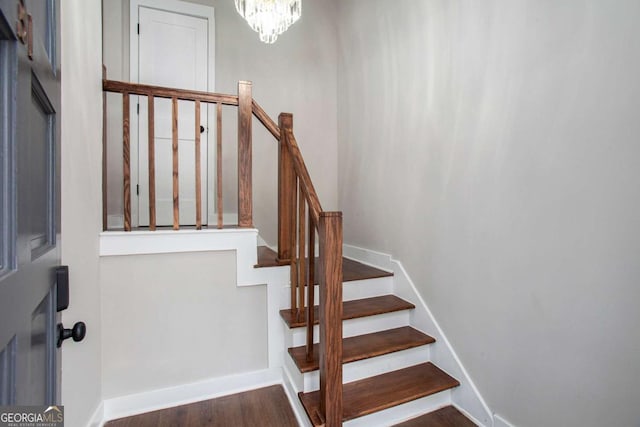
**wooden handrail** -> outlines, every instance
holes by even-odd
[[[311,216],[316,224],[318,224],[322,208],[319,199],[312,182],[305,163],[294,135],[292,131],[286,128],[284,132],[286,136],[284,139],[288,145],[292,157],[294,169],[299,180],[300,185],[304,190],[304,194],[310,209]]]
[[[205,92],[170,88],[165,87],[109,80],[104,79],[103,82],[103,90],[107,92],[120,93],[129,93],[130,95],[153,96],[159,98],[176,98],[179,100],[194,101],[198,101],[210,103],[220,103],[226,105],[238,106],[238,95],[231,95]]]
[[[252,108],[253,114],[265,127],[276,139],[280,140],[280,127],[273,121],[259,104],[254,99],[252,102]]]

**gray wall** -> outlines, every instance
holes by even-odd
[[[215,91],[222,93],[236,93],[238,80],[252,80],[254,97],[275,121],[280,112],[293,112],[295,133],[318,193],[325,209],[332,210],[337,207],[337,103],[335,95],[337,90],[337,34],[335,1],[310,0],[304,1],[302,18],[272,45],[263,44],[236,11],[233,0],[192,0],[213,7],[215,11],[216,52],[215,57]],[[275,245],[277,232],[277,143],[258,121],[254,120],[253,164],[254,168],[254,221],[268,243]],[[109,78],[129,80],[128,0],[104,0],[104,59]],[[109,213],[121,214],[121,140],[121,100],[110,96],[109,142],[110,146]],[[223,116],[224,210],[232,213],[237,211],[236,111],[228,108]]]
[[[636,1],[413,1],[351,0],[339,2],[338,128],[339,150],[339,198],[347,243],[394,254],[404,264],[491,408],[518,426],[640,426],[640,311],[637,307],[640,245],[640,119],[640,3]]]
[[[62,349],[62,402],[65,407],[66,426],[85,426],[101,401],[101,323],[99,278],[98,236],[101,229],[101,140],[102,136],[101,73],[101,5],[99,0],[65,0],[61,2],[61,34],[62,138],[62,193],[61,244],[63,264],[69,265],[70,277],[70,307],[61,314],[65,325],[69,329],[76,321],[84,321],[87,326],[87,334],[82,343],[66,342]]]
[[[267,369],[267,306],[265,286],[237,287],[235,272],[235,251],[105,257],[101,258],[101,274],[103,329],[103,393],[105,399],[181,385],[234,374]]]

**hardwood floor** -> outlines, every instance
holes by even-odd
[[[268,387],[209,400],[124,418],[107,422],[104,427],[253,427],[257,426],[274,427],[298,427],[295,416],[281,385],[275,385]]]

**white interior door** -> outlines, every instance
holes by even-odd
[[[208,91],[208,55],[208,24],[207,19],[176,12],[140,6],[138,12],[139,19],[138,42],[138,83],[193,90]],[[172,129],[172,103],[170,99],[156,99],[154,104],[156,207],[157,225],[171,225],[173,220]],[[179,208],[181,225],[195,225],[196,212],[195,169],[195,102],[178,101]],[[138,189],[139,226],[149,225],[148,150],[148,109],[146,97],[139,97],[138,132]],[[207,173],[208,109],[206,104],[202,104],[200,122],[203,128],[201,132],[202,208],[203,223],[207,218]]]

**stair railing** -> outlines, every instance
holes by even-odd
[[[238,106],[238,227],[253,227],[252,210],[252,115],[256,117],[279,142],[278,177],[278,260],[282,265],[290,264],[291,300],[291,314],[296,321],[306,322],[306,356],[309,361],[318,356],[320,383],[320,417],[327,427],[342,426],[342,248],[343,244],[342,213],[323,211],[318,197],[293,132],[293,115],[281,112],[277,125],[251,96],[251,82],[239,81],[237,96],[176,89],[108,80],[103,75],[104,107],[103,156],[103,229],[107,231],[107,177],[106,92],[122,93],[123,119],[123,179],[124,231],[131,231],[130,135],[129,117],[130,95],[147,97],[148,107],[149,193],[149,231],[156,228],[154,134],[154,98],[166,98],[172,101],[173,229],[180,228],[178,166],[178,100],[194,101],[195,119],[196,229],[202,227],[201,208],[200,110],[203,103],[216,104],[217,130],[216,146],[217,150],[217,227],[222,229],[222,157],[221,110],[223,105]],[[314,326],[319,323],[319,341],[316,355],[314,351]],[[316,282],[319,286],[319,304],[317,314],[314,308]],[[318,243],[318,265],[316,266],[316,235]]]
[[[320,415],[328,427],[342,424],[342,247],[343,243],[342,226],[342,213],[323,211],[296,140],[292,130],[293,120],[292,115],[283,113],[279,116],[280,138],[279,173],[279,235],[282,240],[289,236],[289,241],[280,240],[279,257],[289,256],[291,267],[291,311],[299,316],[306,316],[307,333],[306,348],[307,361],[313,359],[315,311],[314,307],[315,263],[315,236],[318,232],[319,252],[318,282],[319,286],[319,336],[318,355],[320,374]],[[305,260],[305,220],[308,216],[308,235]],[[305,308],[305,288],[308,302]]]
[[[290,272],[291,293],[290,298],[292,320],[306,323],[306,357],[308,361],[318,356],[320,383],[320,417],[327,427],[342,426],[342,283],[343,279],[342,260],[343,233],[342,226],[342,212],[324,212],[293,132],[293,115],[281,112],[277,126],[254,100],[253,105],[254,114],[279,142],[278,175],[278,262],[291,265]],[[314,325],[317,319],[319,326],[319,340],[317,354],[314,354]],[[317,315],[314,309],[314,284],[319,284],[319,305]],[[319,245],[318,268],[315,263],[316,233]]]
[[[195,139],[195,219],[196,229],[202,229],[202,185],[201,132],[200,114],[203,104],[215,104],[217,128],[216,143],[217,160],[216,171],[217,176],[216,183],[217,228],[223,228],[222,159],[222,105],[238,106],[238,228],[253,228],[252,207],[252,105],[251,82],[242,81],[238,82],[238,95],[230,95],[170,88],[108,80],[104,77],[103,85],[103,230],[107,231],[107,125],[106,121],[107,113],[106,92],[122,94],[123,187],[122,185],[124,231],[132,231],[131,213],[130,116],[130,95],[146,97],[148,105],[148,148],[149,230],[156,230],[155,114],[154,109],[156,98],[170,99],[172,106],[172,163],[173,229],[178,230],[180,226],[179,160],[178,121],[179,115],[178,100],[194,102],[195,121],[194,125]]]

